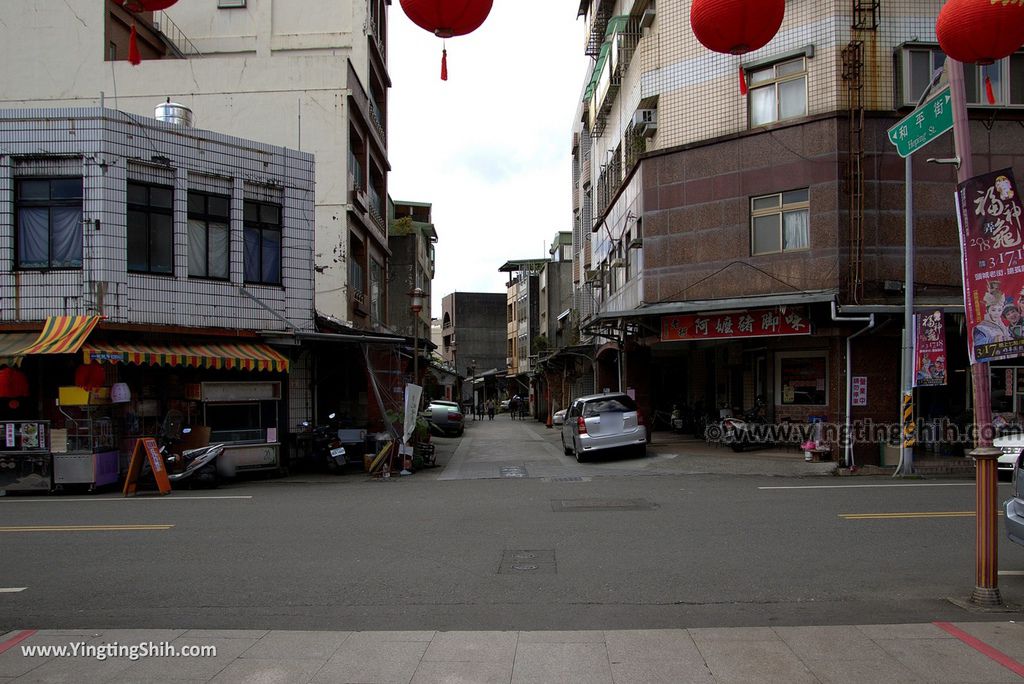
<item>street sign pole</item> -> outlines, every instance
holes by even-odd
[[[904,327],[902,357],[902,386],[900,419],[899,424],[904,425],[905,400],[908,394],[913,395],[914,362],[913,357],[913,304],[915,273],[914,250],[914,224],[912,154],[954,127],[950,87],[946,86],[933,96],[926,100],[943,72],[940,68],[933,75],[931,81],[922,94],[914,110],[887,131],[890,140],[900,155],[905,158],[905,248]],[[901,435],[900,462],[894,474],[908,476],[913,472],[913,439],[904,428]]]

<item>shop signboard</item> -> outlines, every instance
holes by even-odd
[[[1010,168],[971,178],[958,185],[956,199],[961,244],[965,305],[968,330],[969,355],[972,363],[1019,357],[1024,353],[1024,323],[1021,319],[1024,294],[1024,244],[1022,240],[1022,203]]]
[[[852,376],[852,406],[862,407],[867,406],[867,376]]]
[[[914,315],[914,387],[944,386],[946,382],[945,317],[940,309],[927,313]]]
[[[805,307],[773,307],[712,314],[687,314],[663,316],[661,324],[661,341],[682,341],[712,339],[733,339],[772,336],[805,335],[811,334],[811,327]]]

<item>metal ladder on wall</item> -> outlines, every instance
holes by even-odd
[[[864,284],[864,227],[865,193],[863,169],[864,157],[864,123],[865,113],[864,90],[864,55],[865,49],[864,32],[876,30],[879,22],[880,0],[852,0],[852,40],[842,51],[842,78],[847,83],[848,105],[848,157],[846,174],[849,200],[849,243],[850,247],[849,268],[849,290],[852,303],[859,303],[863,300]]]

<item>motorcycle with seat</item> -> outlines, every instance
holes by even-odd
[[[196,448],[183,450],[179,448],[184,437],[192,433],[192,428],[183,425],[184,418],[180,411],[170,411],[165,417],[158,439],[158,447],[163,458],[172,487],[216,488],[222,479],[234,476],[233,470],[222,457],[225,448],[224,444],[212,444]]]

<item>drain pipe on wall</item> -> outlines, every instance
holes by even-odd
[[[867,322],[867,326],[846,337],[846,377],[845,414],[844,418],[845,426],[845,464],[848,468],[854,466],[853,457],[851,431],[852,390],[852,368],[851,343],[854,338],[872,329],[875,324],[874,313],[866,317],[839,317],[836,303],[834,299],[831,303],[831,317],[833,322]]]

